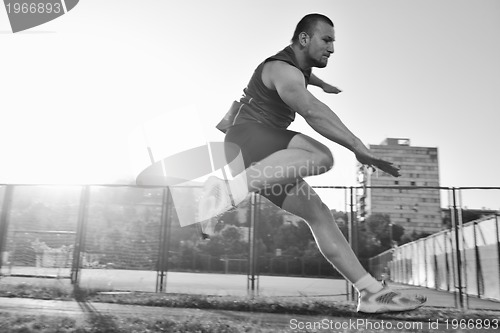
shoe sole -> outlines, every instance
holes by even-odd
[[[374,311],[358,310],[356,311],[359,313],[373,314],[388,313],[399,313],[411,311],[415,310],[423,306],[424,305],[420,305],[418,306],[413,308],[407,309],[396,309],[384,308],[380,308]]]

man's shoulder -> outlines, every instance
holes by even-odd
[[[270,61],[264,64],[263,71],[268,73],[274,76],[276,75],[281,76],[290,76],[288,75],[297,76],[303,76],[303,74],[301,70],[292,64],[289,63],[285,61],[279,60],[273,60],[275,61]]]
[[[272,90],[276,90],[277,86],[285,84],[297,84],[303,86],[305,81],[303,74],[299,69],[285,62],[277,60],[265,64],[262,71],[262,81],[266,87]]]

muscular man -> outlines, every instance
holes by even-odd
[[[360,163],[377,168],[394,176],[399,176],[399,170],[389,162],[376,157],[342,122],[336,114],[307,90],[308,84],[320,87],[327,93],[339,93],[338,89],[322,81],[311,72],[313,67],[324,68],[334,50],[335,36],[333,22],[325,16],[318,14],[309,14],[298,23],[290,45],[260,64],[255,71],[240,101],[233,105],[233,111],[217,127],[226,133],[225,140],[240,146],[246,170],[232,170],[237,175],[227,183],[213,176],[205,183],[201,206],[202,221],[221,213],[244,200],[249,192],[258,192],[279,207],[306,220],[322,254],[359,291],[358,311],[371,313],[379,312],[412,310],[421,306],[426,300],[421,297],[408,297],[383,286],[363,268],[336,224],[329,209],[309,185],[304,181],[305,177],[324,173],[332,168],[334,161],[330,150],[324,145],[308,136],[287,129],[297,113],[304,118],[312,128],[326,138],[352,151]]]

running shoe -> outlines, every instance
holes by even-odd
[[[358,312],[371,313],[398,312],[408,311],[416,309],[422,306],[426,301],[426,297],[418,295],[416,296],[406,296],[399,293],[386,286],[380,291],[376,293],[371,293],[365,290],[363,290],[359,293],[357,310]]]
[[[198,207],[198,219],[201,225],[202,236],[204,239],[208,238],[215,233],[215,226],[217,225],[218,221],[217,217],[234,207],[232,196],[230,194],[228,185],[225,181],[214,176],[210,176],[204,184],[203,190]]]

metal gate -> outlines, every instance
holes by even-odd
[[[1,275],[13,277],[60,278],[71,279],[74,260],[75,246],[77,246],[77,227],[81,208],[78,202],[79,188],[72,187],[56,188],[48,192],[46,186],[24,185],[8,185],[3,188],[2,195],[2,204],[0,218],[0,244],[1,254],[0,259]],[[65,209],[53,210],[52,207],[61,207],[60,202],[66,202]]]

